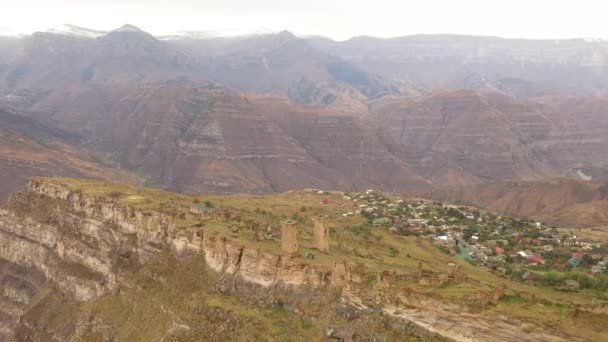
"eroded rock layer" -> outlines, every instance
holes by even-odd
[[[476,329],[484,327],[484,338],[498,341],[516,337],[523,341],[534,341],[541,337],[553,341],[565,340],[544,330],[522,333],[518,322],[502,321],[491,330],[493,318],[469,311],[464,319],[460,307],[405,294],[397,297],[389,296],[366,285],[370,275],[361,266],[337,257],[332,264],[313,264],[302,259],[256,248],[213,232],[191,231],[178,226],[176,216],[164,212],[133,206],[113,199],[111,194],[97,196],[94,191],[85,193],[73,184],[34,178],[25,190],[12,196],[6,208],[0,211],[0,283],[3,289],[0,295],[0,336],[7,341],[20,340],[48,341],[91,340],[91,336],[116,339],[118,328],[94,313],[98,306],[107,307],[111,302],[121,308],[138,302],[138,296],[154,301],[151,297],[166,292],[182,301],[191,293],[190,300],[194,300],[197,286],[178,283],[181,288],[172,288],[169,282],[171,269],[156,273],[145,268],[150,264],[166,262],[167,253],[186,259],[198,255],[205,261],[194,273],[214,272],[208,280],[195,277],[197,282],[220,278],[212,285],[220,296],[213,301],[225,301],[228,295],[243,298],[258,305],[277,305],[302,315],[301,310],[318,310],[322,307],[331,308],[319,316],[327,319],[317,324],[328,329],[328,334],[347,339],[357,336],[364,340],[382,336],[393,338],[409,336],[429,340],[448,338],[463,341],[474,339]],[[182,312],[183,317],[162,304],[145,314],[164,315],[172,324],[162,336],[171,336],[179,331],[190,331],[193,318]],[[352,323],[337,330],[328,327],[328,322],[336,322],[332,312],[339,312]],[[184,303],[187,312],[207,312],[211,321],[217,318],[207,304],[193,306]],[[224,329],[210,326],[214,333],[229,338]],[[191,277],[193,269],[176,277]],[[244,325],[246,321],[236,321],[235,329]],[[142,283],[133,276],[148,279]],[[368,330],[382,326],[382,330]],[[111,311],[118,316],[121,311]]]

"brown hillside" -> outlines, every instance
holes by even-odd
[[[559,226],[567,227],[600,226],[608,224],[608,185],[602,182],[584,181],[579,181],[571,179],[557,179],[550,181],[532,181],[528,182],[516,181],[480,183],[476,185],[461,187],[445,187],[421,194],[422,196],[451,203],[471,205],[494,211],[521,216],[532,217],[540,221]]]
[[[400,191],[427,188],[429,184],[411,169],[407,163],[395,157],[387,147],[391,142],[379,134],[374,125],[359,118],[322,108],[296,105],[283,98],[242,94],[216,87],[193,87],[189,86],[95,87],[70,87],[57,91],[37,102],[32,108],[42,118],[61,123],[64,128],[75,131],[87,138],[86,144],[111,155],[113,159],[130,169],[138,171],[149,178],[151,183],[179,191],[194,192],[209,191],[223,193],[244,191],[251,192],[268,192],[310,187],[351,190],[372,187]]]
[[[608,102],[606,96],[584,97],[557,95],[535,98],[515,98],[492,81],[469,90],[411,91],[401,89],[407,78],[381,77],[366,69],[367,63],[354,57],[360,52],[368,53],[371,39],[361,38],[342,45],[354,49],[349,56],[337,57],[314,42],[285,33],[225,39],[188,39],[162,40],[129,25],[94,39],[41,32],[20,40],[26,48],[13,48],[0,65],[0,105],[16,107],[29,111],[36,120],[48,122],[84,137],[82,143],[92,150],[109,155],[123,167],[140,172],[153,184],[180,191],[266,192],[313,186],[348,190],[368,187],[397,192],[435,186],[453,186],[493,180],[520,180],[533,181],[563,177],[600,180],[608,179],[608,122],[605,118]],[[390,43],[390,56],[401,59],[404,45],[427,51],[413,60],[424,63],[443,58],[440,47],[447,43],[456,55],[478,40],[502,52],[505,42],[467,37],[416,37],[379,42],[378,51],[384,50],[383,43]],[[500,82],[524,87],[528,81],[518,82],[515,74],[501,77]],[[524,57],[536,60],[536,50],[525,50]],[[580,42],[567,42],[578,49]],[[432,78],[440,77],[418,69]],[[468,80],[475,83],[478,78],[474,75]]]
[[[128,172],[118,170],[115,165],[77,146],[80,138],[72,133],[46,125],[5,110],[0,110],[0,202],[4,202],[8,194],[24,186],[31,176],[45,175],[50,176],[71,175],[93,179],[138,183],[138,177]]]
[[[536,141],[542,141],[553,129],[553,123],[535,108],[509,97],[494,95],[481,95],[474,92],[457,90],[440,92],[421,97],[401,97],[387,98],[377,101],[371,109],[371,115],[393,139],[397,144],[393,149],[395,153],[415,166],[419,173],[423,174],[435,184],[441,185],[456,184],[468,181],[494,179],[523,179],[532,180],[559,175],[561,172],[545,161],[539,150],[530,144]]]
[[[168,85],[133,85],[126,83],[112,85],[71,85],[34,98],[27,107],[37,119],[51,121],[86,137],[87,147],[107,153],[126,168],[140,171],[154,184],[178,191],[265,192],[307,187],[320,187],[349,190],[370,187],[394,192],[419,190],[430,185],[441,186],[465,185],[490,180],[540,180],[566,176],[576,178],[591,177],[600,179],[607,172],[608,158],[604,152],[608,130],[601,116],[603,103],[600,98],[575,105],[579,98],[564,99],[564,103],[545,104],[544,100],[524,101],[496,93],[481,94],[469,91],[443,91],[420,97],[386,97],[372,102],[367,115],[331,107],[297,105],[283,97],[237,92],[216,86]],[[572,113],[580,113],[580,120],[576,121]],[[580,108],[573,112],[568,108]]]

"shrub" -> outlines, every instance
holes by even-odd
[[[525,303],[525,299],[522,297],[518,295],[505,295],[500,299],[503,301],[507,303],[515,303],[520,304]]]
[[[365,239],[369,238],[372,234],[371,232],[371,228],[366,226],[360,225],[358,226],[352,227],[351,230],[355,235],[362,237]]]
[[[393,247],[391,246],[390,245],[388,255],[391,257],[395,257],[399,255],[399,251]]]

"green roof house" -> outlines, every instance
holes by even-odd
[[[383,218],[374,218],[372,221],[373,224],[375,225],[379,225],[384,224],[389,222],[389,219],[387,218],[381,217]]]
[[[569,264],[573,267],[577,267],[582,261],[582,258],[577,257],[573,257],[568,260]]]

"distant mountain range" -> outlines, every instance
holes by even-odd
[[[208,30],[184,30],[156,36],[160,40],[187,39],[227,38],[232,37],[254,36],[274,34],[279,32],[268,29],[250,29],[240,28],[238,29]],[[70,24],[64,24],[44,31],[49,33],[86,38],[96,38],[107,34],[111,31],[104,30],[92,29]],[[23,36],[26,34],[19,34],[7,29],[0,29],[0,36]]]
[[[558,177],[601,180],[608,176],[608,95],[604,95],[608,86],[608,43],[601,41],[571,40],[512,40],[496,38],[443,35],[414,36],[391,39],[361,37],[340,43],[321,37],[298,37],[288,32],[230,37],[211,37],[198,33],[158,38],[129,24],[107,33],[68,25],[26,37],[0,39],[0,107],[28,120],[60,129],[80,137],[69,146],[94,152],[112,161],[103,162],[147,179],[148,184],[184,192],[269,192],[308,187],[354,190],[371,187],[394,192],[426,191],[442,186],[467,186],[488,181],[542,181]]]
[[[608,41],[584,39],[540,40],[506,39],[494,37],[451,35],[417,35],[386,39],[362,36],[341,42],[318,36],[297,37],[287,32],[278,33],[267,30],[237,31],[185,31],[157,37],[172,49],[184,53],[197,60],[198,66],[217,78],[220,83],[237,82],[233,79],[226,82],[229,70],[237,73],[239,62],[233,59],[240,55],[241,63],[257,59],[257,54],[265,52],[289,41],[291,53],[300,53],[300,62],[314,63],[319,61],[308,53],[324,54],[360,71],[391,82],[393,87],[404,88],[411,94],[449,88],[502,92],[517,97],[533,97],[552,94],[589,95],[604,95],[608,87],[606,68],[608,64]],[[121,30],[108,31],[97,30],[67,24],[36,34],[31,37],[48,37],[49,33],[58,36],[93,40]],[[254,91],[266,92],[270,89],[257,87]],[[269,66],[259,59],[260,68]],[[305,48],[307,52],[297,51],[298,47]],[[343,69],[334,66],[333,73]],[[125,25],[137,31],[144,32],[130,25]]]

